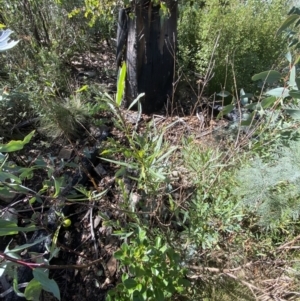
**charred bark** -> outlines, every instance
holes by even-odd
[[[176,46],[177,34],[177,1],[173,0],[166,1],[169,14],[163,17],[160,12],[160,5],[154,6],[152,2],[148,0],[141,0],[134,3],[130,9],[126,9],[126,25],[127,37],[126,42],[125,57],[127,65],[127,72],[125,96],[125,103],[128,107],[134,99],[141,93],[146,93],[142,100],[143,113],[153,113],[161,108],[172,94],[174,70],[174,55]]]

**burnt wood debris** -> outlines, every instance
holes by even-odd
[[[125,89],[125,104],[127,108],[140,93],[145,93],[145,96],[141,100],[144,113],[152,113],[161,109],[168,99],[172,97],[175,55],[177,38],[177,1],[173,0],[165,1],[166,6],[166,10],[162,11],[160,5],[156,5],[152,2],[148,0],[136,0],[129,6],[120,10],[118,20],[116,61],[118,69],[125,60],[127,68],[127,73]]]

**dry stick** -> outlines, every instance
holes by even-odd
[[[106,265],[102,257],[87,264],[81,265],[49,265],[41,263],[35,263],[27,262],[22,260],[16,259],[4,253],[0,252],[0,258],[25,266],[31,269],[39,268],[54,269],[84,269],[94,265],[98,263],[101,263],[105,270]]]
[[[234,85],[237,102],[238,109],[239,113],[239,123],[237,136],[235,144],[235,148],[237,148],[238,143],[240,135],[241,129],[242,114],[241,109],[240,101],[238,93],[237,88],[236,78],[234,68],[234,64],[232,61],[231,65],[233,74]],[[234,61],[234,56],[233,59]]]
[[[300,239],[300,235],[297,236],[292,240],[286,243],[281,246],[280,245],[277,249],[277,251],[279,251],[283,249],[289,248],[290,245],[294,243],[298,240]]]

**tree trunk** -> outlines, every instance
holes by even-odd
[[[141,99],[143,112],[148,113],[152,113],[162,108],[168,99],[172,96],[174,69],[174,63],[177,34],[177,1],[173,0],[165,1],[168,10],[164,16],[160,10],[160,5],[154,6],[152,2],[148,0],[136,0],[130,9],[126,9],[119,16],[123,25],[119,28],[126,28],[127,39],[126,39],[124,52],[127,68],[127,73],[125,93],[125,102],[127,106],[141,93],[145,93],[145,96]],[[124,21],[124,12],[126,12],[126,21]],[[118,41],[119,55],[121,47]]]

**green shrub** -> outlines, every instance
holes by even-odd
[[[231,190],[235,183],[233,175],[236,167],[231,167],[229,163],[224,161],[225,158],[221,151],[210,149],[206,149],[198,145],[191,143],[187,143],[183,150],[184,160],[186,167],[190,170],[195,192],[190,198],[187,211],[185,216],[187,223],[187,228],[184,234],[188,239],[190,246],[190,256],[200,248],[212,248],[218,244],[224,233],[229,233],[239,231],[241,218],[241,210],[238,210],[238,205],[237,198],[232,195]]]
[[[182,5],[179,26],[179,52],[181,61],[186,69],[205,75],[210,57],[214,54],[213,58],[215,62],[214,76],[209,85],[209,93],[219,92],[224,86],[227,91],[233,91],[234,87],[234,77],[238,88],[244,88],[247,92],[256,89],[251,80],[251,76],[262,70],[271,68],[274,63],[278,67],[283,51],[286,47],[283,38],[274,36],[286,13],[287,7],[287,1],[283,0],[265,1],[251,0],[246,3],[236,0],[226,1],[226,4],[221,5],[218,0],[212,0],[208,1],[195,1],[194,6]],[[218,35],[220,35],[216,49],[213,54],[214,45]],[[200,8],[200,3],[205,3],[203,8]]]
[[[257,222],[263,229],[272,230],[284,229],[299,219],[300,213],[300,159],[299,142],[291,142],[291,146],[279,148],[276,152],[272,152],[274,157],[265,162],[259,158],[255,158],[249,166],[245,166],[237,173],[238,184],[234,192],[242,199],[243,204],[249,212],[257,217]]]
[[[155,241],[147,236],[147,232],[143,229],[137,226],[136,230],[126,235],[126,241],[129,236],[130,243],[123,243],[119,251],[115,252],[114,256],[120,261],[120,268],[125,268],[127,272],[122,274],[122,283],[118,284],[114,289],[109,292],[107,300],[125,301],[134,300],[173,300],[174,293],[185,293],[186,289],[189,283],[185,278],[186,271],[180,266],[180,257],[165,241],[160,235],[155,237]]]

